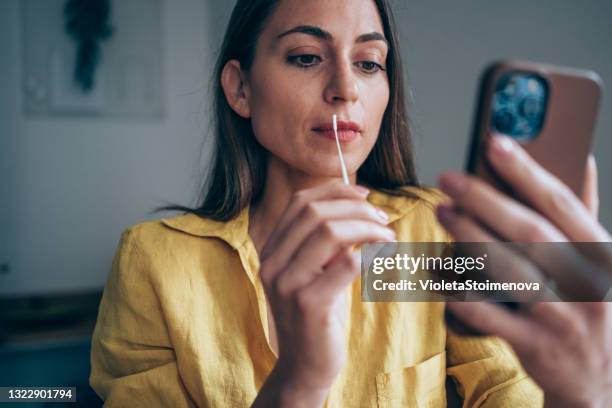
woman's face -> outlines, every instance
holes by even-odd
[[[336,144],[332,128],[332,115],[337,114],[342,149],[349,174],[354,174],[365,160],[377,139],[383,115],[389,99],[389,84],[385,65],[388,48],[379,14],[373,0],[282,0],[268,21],[258,41],[253,65],[244,78],[245,97],[256,138],[274,156],[297,170],[315,176],[338,177],[341,173]]]

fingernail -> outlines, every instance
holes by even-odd
[[[456,196],[462,194],[466,191],[468,187],[467,178],[459,173],[445,173],[440,177],[439,181],[439,185],[442,190],[446,193],[452,196]]]
[[[389,218],[387,214],[383,211],[379,209],[376,209],[376,213],[378,217],[382,219],[384,221],[388,221]]]
[[[437,212],[438,218],[442,224],[443,224],[447,225],[451,223],[456,219],[457,213],[453,210],[451,206],[444,204],[440,204],[437,208]]]
[[[359,193],[366,196],[369,194],[370,190],[362,186],[357,185],[353,185],[353,188]]]
[[[514,148],[514,143],[509,137],[500,135],[494,135],[491,139],[490,147],[489,152],[494,157],[501,158],[508,157],[513,152]]]

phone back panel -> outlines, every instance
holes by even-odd
[[[591,71],[574,69],[521,61],[502,61],[492,65],[486,70],[481,79],[479,95],[468,162],[468,171],[482,177],[508,193],[513,193],[496,176],[486,161],[485,148],[494,130],[491,119],[494,95],[498,81],[505,75],[514,73],[535,75],[543,79],[547,86],[548,93],[543,121],[538,135],[531,140],[517,140],[530,155],[545,168],[564,182],[579,196],[582,192],[586,162],[592,146],[593,133],[602,93],[602,83],[597,74]]]

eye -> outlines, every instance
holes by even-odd
[[[292,64],[302,68],[306,68],[311,67],[319,63],[322,59],[318,56],[313,54],[300,54],[302,55],[288,56],[288,62]]]
[[[379,71],[384,71],[386,70],[382,65],[372,61],[360,61],[355,64],[358,66],[365,72],[369,74],[371,74],[375,73]]]

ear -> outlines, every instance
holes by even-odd
[[[240,64],[237,60],[233,59],[226,63],[222,71],[220,80],[227,101],[231,108],[239,115],[244,118],[250,118],[250,111],[248,89],[245,79],[245,77],[241,69]]]

